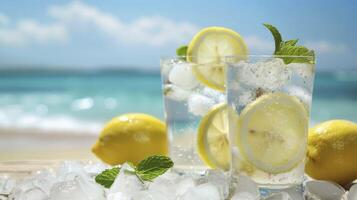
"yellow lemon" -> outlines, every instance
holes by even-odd
[[[246,160],[255,167],[269,173],[275,174],[289,171],[303,161],[306,151],[306,143],[308,123],[308,115],[304,106],[296,97],[283,93],[276,93],[264,94],[248,105],[243,109],[240,115],[237,127],[236,126],[237,133],[235,134],[237,143],[241,153]]]
[[[332,120],[320,124],[314,127],[309,131],[308,144],[307,160],[305,168],[306,173],[313,178],[318,179],[335,181],[342,185],[349,183],[357,178],[357,124],[343,120]]]
[[[224,57],[229,56],[246,56],[248,51],[246,46],[241,36],[236,32],[230,29],[222,27],[207,27],[198,32],[190,42],[188,46],[187,53],[187,60],[197,64],[192,68],[194,73],[199,81],[209,87],[217,90],[224,91],[225,89],[225,72]]]
[[[114,118],[106,124],[98,139],[92,148],[92,152],[98,156],[103,161],[109,164],[114,165],[121,164],[127,161],[132,162],[136,164],[143,159],[151,155],[168,155],[168,142],[165,124],[160,120],[149,115],[133,113],[131,114],[125,114]]]
[[[230,154],[228,138],[228,125],[227,106],[224,104],[218,104],[209,111],[208,114],[203,117],[200,123],[198,130],[198,136],[197,140],[198,152],[200,157],[209,167],[214,168],[220,168],[225,170],[229,170],[231,158]]]

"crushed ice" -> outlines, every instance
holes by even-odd
[[[240,82],[255,88],[261,88],[265,90],[273,90],[277,89],[281,87],[290,79],[291,75],[291,70],[287,68],[282,59],[277,58],[267,61],[261,61],[254,63],[248,63],[243,61],[238,63],[239,67],[239,70],[237,70],[237,78]]]
[[[261,197],[256,183],[247,176],[241,175],[232,181],[230,177],[219,171],[209,171],[203,176],[194,177],[186,175],[180,175],[172,171],[170,171],[150,182],[143,183],[134,175],[129,172],[133,169],[128,165],[123,165],[111,188],[105,189],[94,181],[94,176],[109,166],[99,163],[95,163],[85,164],[73,161],[66,161],[56,170],[45,170],[36,172],[30,176],[20,181],[5,175],[0,177],[0,199],[13,200],[222,200],[226,199],[239,200],[301,200],[292,192],[287,190],[269,195],[268,197]],[[346,199],[351,200],[356,198],[357,185],[353,185],[347,194],[342,187],[330,182],[309,180],[305,184],[305,197],[308,199],[334,199],[338,200]]]

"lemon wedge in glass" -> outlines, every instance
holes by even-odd
[[[268,173],[276,174],[289,171],[301,163],[305,156],[306,151],[308,127],[308,114],[302,102],[297,98],[284,93],[276,93],[264,94],[251,103],[246,106],[242,111],[239,118],[236,133],[238,146],[243,157],[255,167]]]
[[[231,158],[227,132],[228,132],[228,120],[226,104],[218,104],[211,109],[208,114],[203,117],[199,125],[197,143],[199,156],[209,167],[214,168],[218,168],[228,170],[230,166]]]
[[[221,91],[225,91],[225,66],[223,62],[224,57],[229,56],[243,56],[247,55],[248,50],[241,36],[236,32],[230,29],[222,27],[209,27],[203,29],[195,35],[191,41],[188,46],[187,53],[187,61],[197,64],[193,68],[194,73],[199,81],[205,85],[211,88]]]

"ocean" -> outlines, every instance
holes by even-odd
[[[71,130],[83,130],[93,128],[99,130],[103,123],[120,114],[131,112],[138,112],[150,114],[163,119],[163,106],[161,90],[161,82],[159,73],[152,72],[148,73],[141,72],[119,71],[97,72],[90,72],[0,72],[0,127],[15,128],[38,128],[42,130],[55,129],[68,130],[62,132],[74,132]],[[344,119],[357,121],[357,72],[317,72],[315,80],[311,118],[311,125],[330,119]]]

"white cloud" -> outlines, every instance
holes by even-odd
[[[187,42],[199,28],[195,25],[187,22],[178,22],[162,17],[158,16],[142,17],[130,22],[125,22],[117,17],[79,1],[73,1],[68,4],[59,6],[50,6],[47,13],[53,18],[51,24],[41,24],[34,20],[25,19],[18,22],[13,26],[9,27],[0,27],[0,43],[11,45],[23,45],[35,42],[39,43],[54,42],[60,42],[64,41],[70,36],[71,30],[76,29],[83,32],[93,32],[93,30],[100,31],[111,39],[121,43],[146,45],[155,46],[162,46],[168,44],[179,44]],[[6,16],[0,15],[0,22],[6,23],[9,21]]]
[[[253,35],[249,35],[251,36],[245,36],[244,39],[247,44],[247,45],[251,52],[264,52],[271,53],[273,50],[274,52],[274,44],[272,41],[263,39],[263,38]]]
[[[325,54],[338,53],[342,53],[346,52],[348,48],[345,45],[341,44],[334,44],[327,41],[309,41],[304,44],[304,45],[311,49],[315,50],[317,52],[315,53]]]
[[[176,22],[172,20],[158,16],[150,17],[143,17],[130,22],[125,22],[118,18],[95,8],[78,1],[75,1],[67,5],[61,6],[53,6],[49,9],[49,13],[51,16],[65,24],[71,25],[90,25],[94,27],[108,35],[112,38],[121,42],[132,43],[146,44],[148,45],[159,46],[171,43],[180,43],[187,42],[198,29],[198,27],[188,22]]]
[[[21,20],[16,23],[14,27],[10,27],[4,26],[0,28],[0,44],[3,44],[13,46],[20,46],[35,42],[40,43],[45,43],[51,41],[65,41],[67,37],[67,33],[65,27],[59,24],[52,24],[46,25],[40,24],[33,20]]]

